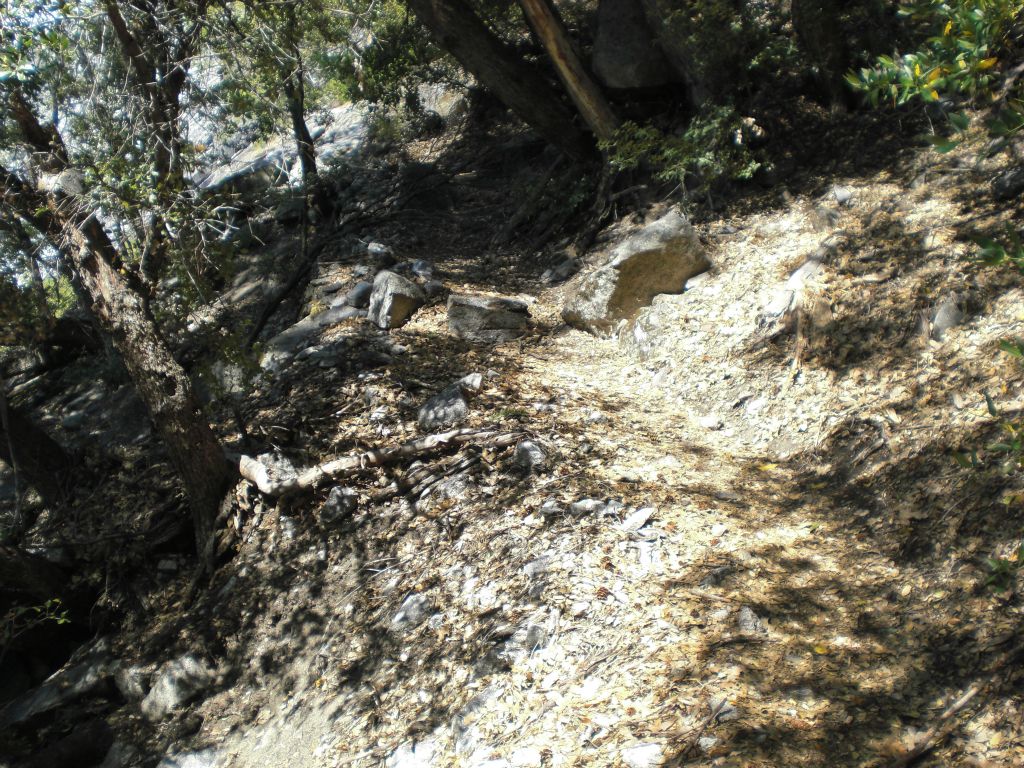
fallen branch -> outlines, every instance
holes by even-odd
[[[955,701],[944,710],[929,729],[915,738],[910,746],[889,764],[889,768],[905,768],[936,748],[955,730],[959,723],[956,718],[978,694],[993,686],[998,672],[1016,662],[1024,651],[1024,643],[1019,643],[1000,656],[992,666],[986,678],[974,683]]]
[[[507,447],[521,440],[524,434],[518,432],[504,433],[491,429],[459,429],[415,439],[395,447],[372,449],[358,454],[342,457],[293,473],[272,472],[264,463],[244,455],[239,459],[239,472],[242,477],[255,484],[263,494],[274,497],[315,488],[326,482],[348,473],[369,467],[382,466],[429,453],[442,448],[469,443],[484,444],[490,447]]]

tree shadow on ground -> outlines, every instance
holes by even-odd
[[[731,558],[720,579],[703,588],[709,613],[725,604],[732,608],[723,621],[709,621],[697,668],[713,675],[707,692],[726,696],[740,709],[738,719],[715,718],[703,734],[718,740],[704,742],[710,755],[733,754],[763,765],[804,764],[810,755],[824,763],[843,765],[884,764],[899,753],[900,740],[911,728],[921,732],[935,723],[940,712],[972,683],[989,679],[989,668],[1022,634],[1020,599],[987,590],[984,558],[1004,554],[1018,541],[1024,522],[1019,506],[1002,503],[1008,490],[1021,488],[1020,478],[951,469],[949,437],[936,435],[911,456],[893,455],[868,471],[840,464],[827,474],[794,466],[795,473],[763,470],[755,461],[748,466],[745,499],[752,507],[773,510],[765,526],[795,531],[793,544],[759,544],[756,529],[750,530],[750,544]],[[950,743],[920,764],[941,765],[984,759],[986,746],[954,733]],[[1013,709],[1014,670],[1009,668],[972,708],[992,712]],[[676,749],[677,763],[688,764],[702,760],[693,732]],[[735,609],[747,605],[767,625],[764,630],[744,631]],[[811,559],[793,554],[803,536],[815,538],[820,556]],[[984,442],[992,433],[987,425],[963,437],[968,442]],[[706,573],[680,574],[679,583],[697,586]],[[832,443],[820,455],[857,453]],[[746,516],[736,515],[736,525],[750,524]]]

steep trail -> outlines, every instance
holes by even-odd
[[[361,513],[341,535],[292,534],[267,511],[214,591],[220,596],[258,571],[276,594],[225,609],[223,634],[257,627],[241,658],[256,658],[234,687],[201,705],[206,722],[198,742],[217,746],[225,766],[385,766],[389,768],[708,765],[735,766],[887,766],[965,690],[979,682],[989,685],[926,764],[1016,765],[1024,739],[1018,683],[992,664],[1020,638],[1020,602],[985,589],[984,557],[1006,550],[1020,519],[988,477],[959,471],[949,459],[950,446],[980,441],[991,424],[976,393],[997,375],[1006,380],[1001,406],[1020,400],[1020,372],[991,362],[997,340],[1019,328],[1020,287],[1000,276],[963,269],[961,177],[940,177],[922,190],[883,174],[878,178],[834,180],[780,207],[702,226],[715,268],[692,292],[658,299],[644,322],[656,340],[641,351],[565,328],[557,319],[564,290],[539,288],[532,307],[537,333],[496,347],[464,345],[447,334],[443,305],[425,308],[390,339],[409,350],[383,372],[324,384],[320,372],[291,371],[290,398],[322,453],[373,426],[378,443],[399,440],[429,390],[469,371],[485,373],[485,389],[473,403],[469,425],[497,424],[527,431],[548,451],[548,467],[532,476],[518,472],[507,454],[484,452],[422,501],[392,500]],[[762,313],[808,258],[827,249],[810,295],[825,298],[833,319],[806,329],[799,367],[793,361],[799,340],[789,331],[765,341]],[[450,233],[402,252],[406,258],[433,258],[439,276],[454,291],[492,288],[467,266],[479,255]],[[935,338],[931,310],[962,288],[962,322]],[[836,205],[838,188],[853,189],[853,202]],[[299,510],[278,509],[281,519],[302,516]]]

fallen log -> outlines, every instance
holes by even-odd
[[[353,455],[338,458],[309,468],[292,472],[275,471],[259,460],[243,455],[239,461],[239,472],[242,477],[255,484],[263,494],[274,497],[315,488],[342,475],[369,467],[383,466],[430,453],[436,450],[467,443],[480,444],[497,448],[513,445],[525,435],[520,432],[502,432],[492,429],[459,429],[415,439],[394,447],[373,449]]]

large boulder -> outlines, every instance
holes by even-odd
[[[450,295],[447,304],[447,312],[449,328],[456,337],[473,341],[490,342],[505,341],[522,336],[529,327],[528,305],[524,302],[512,299],[467,295]]]
[[[593,51],[592,65],[594,73],[603,84],[611,88],[624,89],[658,87],[678,78],[655,39],[647,20],[640,0],[601,0],[597,16],[597,31]]]
[[[633,320],[639,311],[650,304],[656,295],[682,293],[687,280],[709,269],[710,263],[695,232],[683,214],[675,209],[626,239],[615,248],[606,264],[583,278],[563,309],[562,317],[571,326],[599,335],[610,334],[621,320]]]
[[[369,304],[368,318],[382,329],[398,328],[406,324],[415,312],[425,304],[426,297],[422,289],[411,281],[393,272],[385,270],[378,273],[375,278]]]

